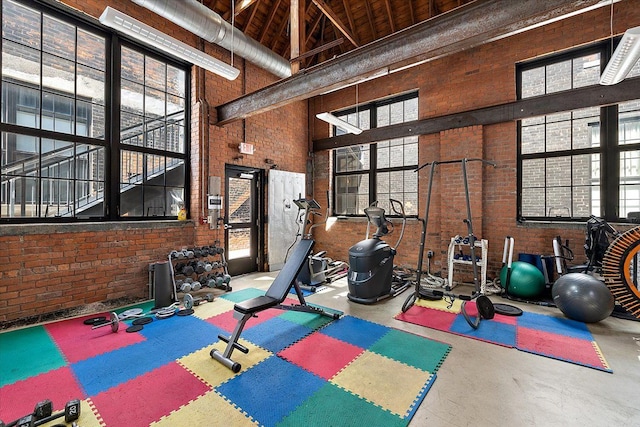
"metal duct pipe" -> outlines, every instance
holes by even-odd
[[[210,42],[215,43],[254,64],[268,71],[281,78],[291,77],[291,69],[289,61],[278,55],[256,41],[248,37],[242,32],[229,24],[219,15],[212,10],[195,0],[131,0],[135,3],[146,8]]]

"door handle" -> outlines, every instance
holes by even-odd
[[[229,229],[233,228],[233,226],[228,224],[224,224],[224,229]]]

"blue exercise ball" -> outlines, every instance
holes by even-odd
[[[518,297],[525,298],[531,298],[539,296],[545,290],[545,278],[541,271],[534,265],[523,261],[514,261],[511,266],[511,273],[509,279],[508,294]],[[505,288],[507,281],[507,275],[508,269],[505,265],[500,274],[500,282],[502,287]]]
[[[607,286],[601,281],[591,275],[583,273],[570,273],[562,276],[555,282],[552,288],[552,294],[553,300],[556,305],[565,316],[571,319],[588,323],[592,323],[600,321],[608,317],[613,312],[614,306],[614,298]]]

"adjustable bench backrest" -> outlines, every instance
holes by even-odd
[[[234,310],[244,315],[255,313],[276,306],[284,301],[302,268],[307,261],[313,247],[315,241],[311,239],[302,239],[295,247],[294,251],[287,260],[285,264],[276,277],[264,296],[255,297],[241,302],[234,305]]]
[[[266,296],[277,299],[279,303],[284,301],[293,283],[307,261],[315,242],[313,239],[302,239],[295,247],[293,252],[286,261],[285,264],[266,293]]]

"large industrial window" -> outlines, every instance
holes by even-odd
[[[153,55],[142,48],[126,45],[116,37],[29,0],[2,0],[2,71],[0,133],[0,222],[71,221],[82,219],[110,219],[142,217],[175,217],[186,193],[186,116],[187,72],[185,68]],[[110,64],[116,65],[110,73]]]
[[[403,203],[406,215],[417,215],[418,202],[418,190],[417,173],[413,172],[418,164],[418,136],[412,136],[369,144],[365,144],[341,148],[334,150],[333,166],[334,176],[334,215],[363,215],[366,207],[377,201],[379,206],[383,207],[389,215],[393,215],[389,205],[389,199],[396,199]],[[418,120],[418,97],[416,92],[406,95],[372,103],[353,109],[336,113],[337,116],[364,130],[410,121]],[[343,131],[334,127],[334,134],[338,135]]]
[[[636,217],[640,211],[640,100],[604,107],[592,107],[525,119],[519,122],[519,220],[540,219],[583,220],[593,214],[614,221]],[[598,84],[600,74],[607,60],[607,49],[604,45],[518,66],[518,90],[521,99]],[[640,76],[640,65],[636,65],[628,77]]]

